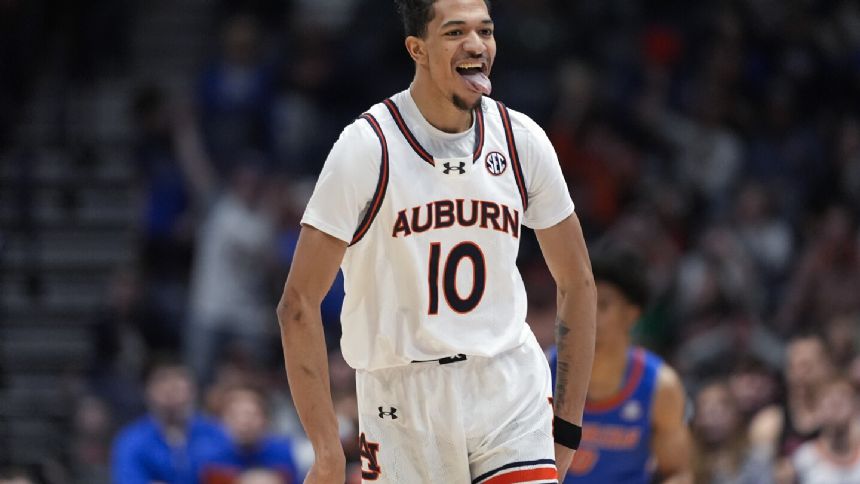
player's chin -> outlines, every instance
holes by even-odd
[[[452,96],[452,104],[459,109],[465,111],[471,111],[478,108],[481,104],[483,94],[475,92],[471,90],[468,90],[464,92],[455,92]]]

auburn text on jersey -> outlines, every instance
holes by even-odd
[[[457,199],[455,200],[438,200],[408,209],[400,210],[395,221],[392,236],[396,238],[400,236],[407,237],[414,233],[420,233],[431,230],[448,228],[454,226],[468,227],[475,226],[484,229],[490,229],[510,234],[514,238],[518,238],[519,230],[519,212],[505,205],[490,201]]]

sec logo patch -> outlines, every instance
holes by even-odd
[[[495,176],[498,176],[505,172],[507,165],[507,161],[505,157],[501,153],[497,152],[490,152],[486,157],[485,161],[485,165],[489,173]]]

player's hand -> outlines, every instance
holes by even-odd
[[[574,455],[575,451],[566,447],[556,443],[555,446],[555,459],[558,472],[558,481],[563,482]]]
[[[304,481],[305,484],[343,484],[346,478],[345,474],[346,460],[341,448],[339,452],[334,452],[326,457],[318,454],[307,475]]]

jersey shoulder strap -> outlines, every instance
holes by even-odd
[[[497,105],[503,126],[509,154],[513,168],[513,172],[520,196],[522,202],[523,210],[527,210],[528,206],[528,194],[515,140],[510,114],[506,106],[499,101],[495,101]]]
[[[364,119],[371,127],[380,142],[381,150],[381,154],[379,175],[376,187],[369,207],[353,236],[349,246],[355,245],[362,239],[369,229],[379,211],[386,193],[389,179],[389,155],[387,142],[383,131],[377,119],[367,111],[358,118]]]

